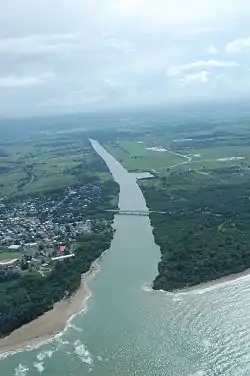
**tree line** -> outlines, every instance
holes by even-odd
[[[232,183],[223,184],[218,180],[209,179],[207,184],[199,182],[198,178],[194,178],[195,174],[180,174],[169,175],[167,179],[159,177],[152,183],[140,182],[150,210],[156,210],[167,211],[167,215],[151,213],[150,216],[156,243],[160,246],[162,255],[158,268],[159,273],[153,283],[153,289],[173,290],[213,280],[232,274],[244,271],[250,267],[250,234],[249,230],[250,222],[249,216],[250,208],[250,184],[247,178],[240,180],[234,179]]]

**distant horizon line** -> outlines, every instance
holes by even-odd
[[[247,98],[234,99],[230,99],[226,99],[216,100],[207,100],[179,102],[164,103],[148,105],[139,106],[108,108],[96,109],[83,111],[83,110],[76,111],[62,112],[58,112],[39,114],[30,115],[30,116],[26,114],[14,116],[0,116],[0,123],[6,121],[10,121],[42,119],[51,118],[69,117],[80,116],[87,116],[119,114],[128,114],[147,113],[152,112],[158,110],[170,111],[179,108],[199,108],[200,105],[204,108],[207,106],[218,106],[216,107],[224,106],[228,104],[238,106],[240,105],[245,107],[246,104],[249,108],[249,116],[250,114],[250,109],[249,102]]]

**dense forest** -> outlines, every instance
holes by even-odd
[[[151,213],[150,217],[154,232],[155,239],[161,250],[162,256],[158,267],[159,273],[153,284],[154,289],[172,290],[194,285],[246,270],[250,265],[250,234],[249,230],[250,222],[249,218],[250,206],[250,185],[248,177],[238,175],[233,179],[222,180],[218,179],[209,179],[205,185],[204,180],[196,174],[192,173],[173,173],[166,177],[157,178],[153,183],[144,181],[140,182],[148,205],[151,210],[167,211],[167,214],[159,214]],[[226,177],[225,172],[221,171],[221,176]]]

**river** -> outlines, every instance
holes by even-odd
[[[160,251],[154,240],[148,217],[116,216],[114,223],[116,230],[110,250],[102,257],[100,273],[90,283],[92,297],[88,302],[87,312],[77,315],[70,323],[62,334],[56,336],[52,341],[37,348],[18,353],[0,361],[0,375],[31,376],[41,375],[50,376],[184,376],[237,376],[250,374],[250,294],[249,277],[200,290],[175,295],[170,293],[152,292],[149,287],[157,272],[157,264],[160,258]],[[136,182],[136,177],[128,172],[94,140],[92,146],[106,162],[115,179],[120,185],[119,209],[130,209],[147,210],[143,196]]]

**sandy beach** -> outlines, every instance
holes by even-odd
[[[55,303],[53,309],[31,322],[21,327],[14,331],[8,336],[0,340],[0,354],[17,351],[26,347],[37,345],[42,342],[51,338],[56,334],[62,331],[71,317],[83,310],[90,295],[90,291],[86,283],[99,271],[99,266],[97,262],[94,262],[88,272],[83,275],[80,288],[69,298]]]
[[[94,262],[88,272],[83,275],[80,288],[69,298],[55,303],[54,308],[35,320],[25,325],[14,331],[8,336],[0,340],[0,355],[5,353],[14,352],[30,346],[35,346],[53,337],[64,329],[69,319],[74,315],[82,311],[85,307],[87,301],[91,294],[89,289],[87,283],[99,270],[99,266],[97,262]],[[250,269],[248,269],[243,272],[223,277],[219,279],[173,291],[172,294],[186,294],[192,292],[200,293],[200,292],[216,288],[225,287],[228,283],[232,283],[243,278],[250,277]]]
[[[199,292],[217,288],[222,288],[226,286],[226,285],[230,283],[234,283],[238,280],[248,277],[250,278],[250,269],[246,269],[245,271],[238,273],[229,275],[221,278],[196,285],[179,289],[173,291],[174,294],[185,294],[191,292]]]

